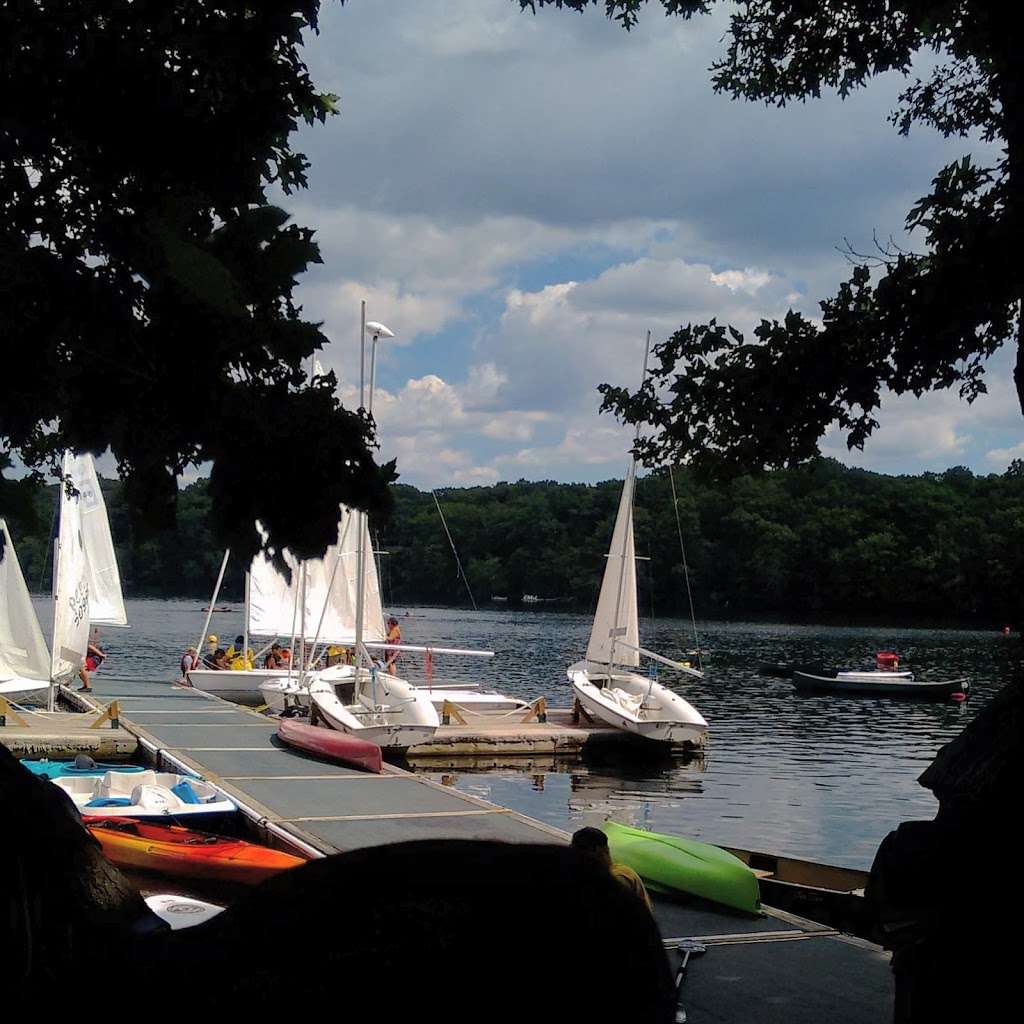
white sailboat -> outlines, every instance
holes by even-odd
[[[3,542],[0,554],[0,696],[15,701],[31,698],[48,690],[50,683],[50,655],[23,576],[12,539],[5,520],[0,517],[0,536]]]
[[[700,747],[704,744],[708,727],[700,713],[678,694],[637,671],[641,656],[698,678],[702,673],[684,664],[670,660],[640,646],[633,513],[636,464],[634,459],[627,473],[616,519],[593,626],[585,658],[568,667],[567,672],[575,697],[590,716],[640,737],[658,742]]]
[[[54,612],[50,676],[49,709],[53,710],[55,691],[58,686],[72,684],[84,662],[88,651],[90,631],[90,567],[84,537],[81,494],[69,494],[62,482],[60,492],[59,529],[54,555],[53,578],[53,608]],[[64,470],[67,476],[70,453],[65,453]]]

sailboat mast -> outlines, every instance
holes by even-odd
[[[245,574],[244,593],[243,643],[242,654],[243,664],[248,668],[249,630],[250,583],[250,572],[247,570]]]
[[[60,521],[63,503],[58,492],[58,509],[56,515],[57,534],[54,540],[54,555],[52,571],[52,583],[51,587],[53,610],[53,624],[51,650],[51,674],[47,700],[47,711],[52,713],[55,709],[55,685],[54,674],[58,639],[58,589],[60,549]],[[60,485],[63,489],[65,484],[62,478]]]
[[[365,575],[365,558],[363,538],[363,512],[357,509],[355,513],[356,536],[358,545],[357,562],[355,645],[356,678],[355,690],[359,690],[359,671],[364,653],[363,646],[364,591]],[[366,322],[366,303],[364,299],[361,304],[360,363],[360,406],[365,409],[365,344]]]
[[[624,544],[620,555],[619,576],[613,632],[609,649],[609,666],[614,663],[615,647],[619,636],[623,630],[620,624],[620,619],[625,579],[625,566],[627,555],[626,548]],[[630,529],[632,529],[634,495],[635,489],[636,456],[634,452],[627,476],[625,486],[629,487],[629,515]],[[651,340],[651,331],[647,330],[646,338],[641,387],[646,383]],[[634,442],[638,441],[640,432],[640,426],[638,422],[635,433]]]

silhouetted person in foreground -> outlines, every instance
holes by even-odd
[[[626,865],[612,862],[607,836],[601,830],[591,827],[584,827],[574,833],[571,841],[573,848],[592,860],[606,870],[620,883],[642,900],[648,910],[652,912],[652,905],[641,878],[634,870]]]

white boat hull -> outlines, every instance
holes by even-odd
[[[609,676],[593,676],[584,667],[572,666],[568,672],[574,695],[589,716],[639,737],[656,742],[703,748],[709,726],[698,711],[677,694],[661,685],[635,673],[614,672]]]
[[[381,672],[376,672],[376,685],[371,681],[369,672],[363,670],[360,674],[357,693],[355,683],[348,674],[339,680],[334,670],[326,670],[312,677],[309,687],[309,697],[312,709],[331,727],[386,748],[405,748],[426,742],[432,738],[440,724],[437,711],[426,695],[403,679]]]
[[[80,814],[110,818],[126,817],[144,819],[159,819],[233,813],[237,807],[209,782],[198,777],[149,771],[137,772],[121,772],[113,770],[98,776],[68,776],[49,780],[69,795]],[[186,781],[199,802],[189,802],[173,792],[173,788]],[[116,804],[103,805],[97,801],[118,800]]]
[[[46,682],[42,682],[18,677],[0,681],[0,696],[8,701],[17,702],[45,700],[50,684]]]
[[[187,680],[195,688],[218,697],[237,703],[255,706],[263,704],[265,701],[260,689],[261,683],[288,678],[288,670],[253,669],[249,670],[228,670],[196,669],[187,673]]]

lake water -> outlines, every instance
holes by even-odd
[[[569,830],[606,818],[717,842],[861,868],[868,867],[881,839],[902,821],[933,817],[937,802],[915,781],[942,745],[954,737],[1009,678],[1022,644],[995,632],[707,622],[698,625],[705,658],[705,679],[679,682],[668,672],[658,678],[678,689],[709,720],[710,741],[705,758],[692,762],[679,757],[647,764],[533,763],[525,769],[431,771],[446,783]],[[397,609],[405,642],[494,649],[494,659],[436,659],[437,677],[468,679],[528,699],[543,695],[556,707],[572,701],[563,669],[583,654],[592,623],[588,616],[555,613],[421,608]],[[755,673],[760,661],[862,665],[881,649],[897,650],[917,675],[941,678],[971,675],[974,687],[968,704],[796,694],[788,681],[762,678]],[[204,618],[199,601],[128,601],[131,630],[106,629],[101,638],[111,674],[139,674],[170,682],[176,675],[180,653],[200,636]],[[683,652],[693,643],[689,622],[667,619],[640,626],[645,644],[669,656]],[[214,615],[210,629],[229,642],[241,628],[241,609]],[[403,665],[414,679],[422,670],[407,653]],[[40,621],[50,618],[48,601],[39,600]]]

